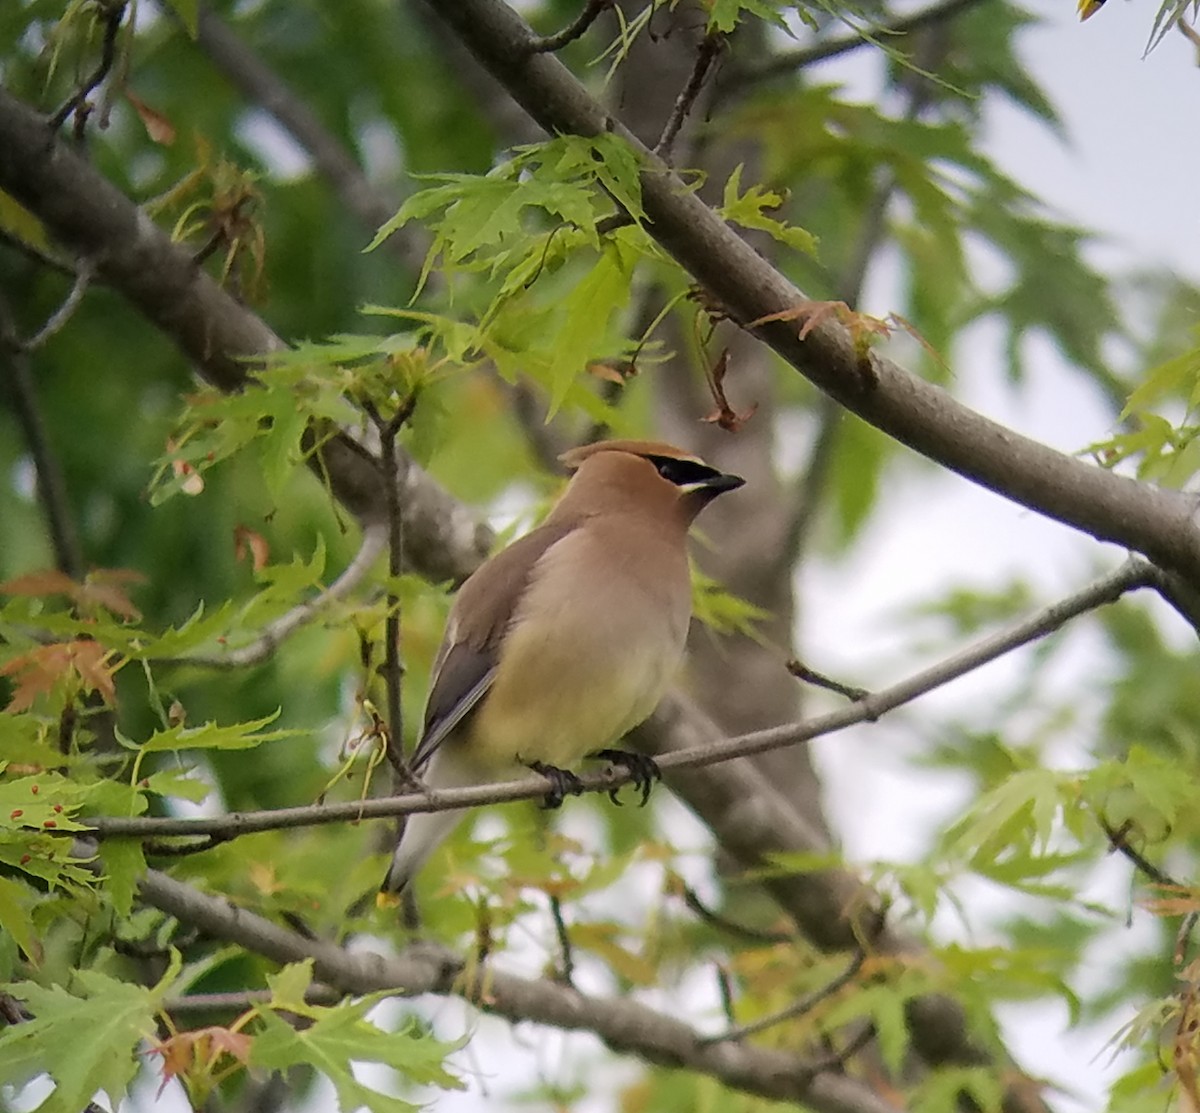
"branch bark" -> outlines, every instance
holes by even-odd
[[[1132,559],[1077,592],[883,690],[867,694],[843,709],[797,722],[725,739],[705,715],[682,696],[668,697],[648,726],[634,732],[645,752],[655,754],[669,784],[710,824],[714,823],[711,810],[703,804],[713,778],[705,778],[693,786],[681,775],[805,742],[878,718],[1020,647],[1057,630],[1072,619],[1155,582],[1155,571],[1144,561]],[[84,820],[88,834],[104,837],[155,837],[211,835],[225,840],[260,831],[442,811],[544,797],[547,785],[541,776],[498,784],[420,792],[368,800],[192,818],[150,817],[96,817]],[[777,845],[776,835],[754,848],[731,827],[728,833],[735,844],[743,844],[742,858],[747,864],[760,862],[769,850],[819,852],[828,849],[823,834],[805,831],[789,845]],[[618,764],[578,778],[585,791],[608,791],[631,781],[630,772]],[[768,780],[755,771],[756,782],[746,800],[753,801],[761,792],[779,796]],[[800,925],[811,934],[822,929],[816,920]],[[781,832],[792,824],[781,821],[774,826]],[[723,843],[726,831],[713,827]],[[738,779],[725,770],[722,780]]]
[[[632,146],[642,167],[643,202],[652,235],[728,312],[822,390],[868,422],[937,463],[1021,505],[1095,537],[1143,553],[1154,562],[1200,585],[1200,533],[1193,519],[1198,501],[1193,496],[1155,488],[1080,461],[1005,427],[964,406],[946,392],[872,352],[860,353],[846,327],[829,319],[816,324],[802,339],[795,319],[751,324],[773,315],[793,313],[809,303],[805,296],[763,259],[601,105],[554,56],[529,53],[534,33],[503,0],[463,0],[430,6],[548,133],[619,134]]]
[[[52,132],[43,117],[0,88],[0,187],[36,215],[58,241],[78,256],[94,260],[98,278],[115,289],[178,346],[205,380],[226,392],[243,389],[256,359],[284,348],[286,344],[261,318],[227,294],[176,244],[87,161]],[[405,555],[408,566],[436,581],[461,581],[488,555],[492,532],[404,454],[400,452],[398,481],[405,513]],[[365,523],[386,521],[386,499],[379,473],[366,450],[345,433],[337,433],[321,447],[321,468],[339,501]]]
[[[231,941],[281,964],[313,958],[316,978],[328,985],[354,995],[392,989],[404,997],[427,993],[462,996],[485,1011],[514,1021],[532,1021],[566,1030],[592,1031],[608,1046],[658,1064],[712,1076],[731,1088],[779,1100],[802,1103],[817,1113],[896,1113],[896,1107],[875,1094],[868,1086],[837,1072],[815,1071],[809,1062],[783,1052],[736,1043],[709,1043],[693,1026],[627,998],[599,998],[551,981],[527,979],[491,969],[471,978],[462,960],[450,950],[431,944],[419,944],[394,957],[345,949],[286,930],[219,897],[210,896],[153,870],[139,884],[141,899],[216,938]]]

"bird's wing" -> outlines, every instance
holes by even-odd
[[[546,522],[490,559],[465,582],[452,609],[442,645],[435,661],[422,736],[411,760],[414,771],[420,771],[447,737],[478,705],[490,688],[497,672],[502,645],[513,616],[540,558],[575,527],[571,524]]]

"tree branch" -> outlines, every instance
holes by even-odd
[[[205,380],[224,391],[241,390],[248,384],[254,360],[286,346],[264,321],[223,291],[190,257],[90,164],[50,131],[44,118],[0,88],[0,187],[37,216],[55,238],[77,255],[96,260],[97,276],[115,289],[178,346]],[[417,466],[406,453],[398,452],[399,482],[405,510],[405,556],[408,566],[436,581],[462,581],[490,551],[491,531]],[[369,452],[342,431],[322,440],[319,463],[329,478],[335,497],[365,523],[386,520],[386,494]]]
[[[536,52],[554,52],[560,50],[571,42],[581,38],[600,15],[613,6],[615,0],[587,0],[578,17],[557,33],[537,39],[530,49]]]
[[[667,163],[671,162],[674,143],[684,122],[694,105],[712,68],[725,45],[725,36],[716,32],[708,33],[698,46],[695,64],[686,84],[677,96],[670,115],[654,148],[655,154]]]
[[[547,132],[589,135],[614,132],[628,141],[640,162],[643,202],[651,234],[727,311],[815,384],[868,422],[934,461],[1019,504],[1098,538],[1144,553],[1150,559],[1200,585],[1200,533],[1193,521],[1196,498],[1134,481],[1066,455],[976,413],[942,390],[872,352],[862,352],[844,325],[827,318],[801,330],[795,319],[808,300],[603,108],[553,55],[528,53],[533,36],[527,24],[501,0],[461,0],[457,3],[430,5]]]
[[[349,594],[361,583],[387,544],[387,527],[380,523],[372,523],[365,528],[359,550],[340,576],[317,596],[298,605],[268,625],[252,643],[219,654],[178,658],[178,663],[226,669],[248,667],[260,664],[272,656],[283,641],[333,603]]]
[[[854,981],[866,960],[867,951],[860,947],[852,960],[843,971],[824,985],[784,1008],[750,1023],[735,1027],[717,1036],[707,1037],[706,1042],[711,1043],[730,1041],[739,1041],[784,1022],[804,1015]]]
[[[7,364],[12,397],[12,406],[34,464],[39,501],[45,516],[57,568],[73,580],[80,581],[87,569],[74,518],[71,512],[66,483],[60,463],[51,445],[39,405],[30,361],[29,344],[20,341],[10,306],[4,297],[0,295],[0,364]],[[42,336],[50,326],[48,322],[37,335]]]
[[[95,17],[103,26],[101,57],[93,71],[49,120],[49,126],[56,131],[74,114],[76,138],[82,139],[87,113],[85,109],[88,96],[107,77],[115,61],[117,38],[126,8],[126,0],[102,0],[95,5]]]
[[[886,689],[864,695],[846,708],[799,722],[668,752],[656,760],[663,773],[695,769],[805,742],[865,722],[874,722],[887,713],[1055,630],[1081,614],[1118,599],[1126,592],[1152,584],[1154,574],[1144,561],[1133,559],[1067,598],[1045,608]],[[512,782],[407,794],[377,799],[190,818],[154,817],[95,817],[84,820],[90,834],[102,837],[155,837],[209,835],[229,839],[260,831],[460,809],[545,796],[545,779],[537,775]],[[578,777],[584,792],[608,791],[631,781],[630,772],[618,764]]]
[[[318,173],[328,182],[341,203],[373,232],[390,219],[400,206],[400,199],[387,189],[372,184],[344,143],[323,124],[302,97],[205,4],[198,11],[196,41],[214,66],[248,99],[269,114],[311,158]],[[411,225],[398,230],[385,241],[387,249],[397,254],[413,272],[420,271],[427,248]],[[159,8],[178,21],[174,8],[163,0],[159,0]]]
[[[392,958],[377,953],[351,952],[321,940],[305,939],[221,898],[205,894],[155,871],[149,871],[139,884],[143,901],[214,937],[232,942],[281,964],[312,958],[317,979],[345,993],[364,994],[392,988],[402,997],[426,993],[461,996],[483,1010],[514,1022],[530,1021],[570,1031],[589,1030],[615,1051],[635,1055],[649,1062],[708,1075],[734,1089],[783,1101],[800,1102],[817,1113],[896,1113],[896,1108],[861,1082],[834,1072],[814,1072],[806,1061],[783,1052],[734,1043],[706,1045],[701,1034],[688,1024],[627,998],[598,998],[550,981],[524,978],[491,969],[472,977],[462,960],[447,948],[421,943]]]

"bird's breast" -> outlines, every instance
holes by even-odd
[[[587,544],[596,542],[579,531],[553,546],[543,557],[502,644],[496,681],[471,722],[472,750],[496,766],[537,761],[568,768],[587,754],[615,743],[623,734],[649,716],[677,674],[682,659],[690,615],[690,589],[685,552],[664,545],[661,552],[607,552],[608,560],[597,560]]]

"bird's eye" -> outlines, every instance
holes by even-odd
[[[714,469],[697,461],[663,456],[651,456],[647,458],[656,468],[663,478],[678,486],[685,486],[705,483],[720,474]]]

